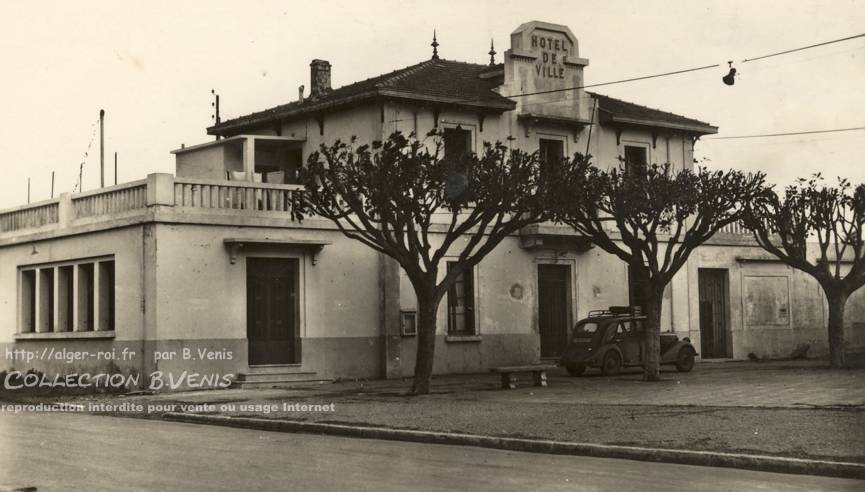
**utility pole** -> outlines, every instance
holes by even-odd
[[[213,88],[211,91],[214,97],[214,102],[212,102],[212,108],[213,106],[215,111],[212,117],[217,125],[221,123],[220,110],[220,95],[216,93]],[[220,139],[219,135],[216,135],[215,139],[218,140]]]
[[[54,196],[54,189],[55,175],[55,171],[52,171],[51,176],[51,192],[50,196],[52,200]]]
[[[27,181],[27,204],[31,203],[30,202],[30,179],[28,176]]]
[[[117,185],[118,183],[117,170],[117,152],[114,152],[114,179],[115,183],[113,184]]]
[[[100,109],[99,117],[100,129],[100,187],[105,187],[104,178],[104,121],[105,111],[102,109]]]

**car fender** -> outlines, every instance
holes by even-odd
[[[617,352],[621,357],[622,355],[620,350],[613,344],[607,344],[599,347],[595,350],[592,350],[591,355],[585,357],[581,362],[583,364],[590,367],[599,367],[602,362],[604,357],[608,351],[612,350]]]
[[[684,340],[680,340],[674,344],[663,353],[661,357],[662,362],[675,362],[678,356],[680,350],[684,347],[686,347],[693,352],[695,356],[697,355],[696,351],[693,346],[689,341]]]
[[[598,350],[594,357],[597,362],[601,363],[606,355],[609,351],[613,351],[617,353],[620,358],[624,364],[624,356],[619,346],[611,343],[611,344],[602,345]]]

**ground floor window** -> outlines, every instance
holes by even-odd
[[[457,278],[453,285],[449,288],[447,295],[448,317],[448,334],[453,335],[473,335],[476,333],[474,320],[474,281],[471,269],[469,268],[461,273]],[[447,262],[447,268],[448,272],[457,267],[457,262]]]
[[[644,313],[646,308],[645,297],[645,282],[642,282],[636,278],[629,266],[628,268],[628,281],[629,305],[633,307],[639,307]]]
[[[66,262],[26,266],[19,269],[19,333],[39,333],[97,331],[113,331],[115,327],[115,263],[113,258],[74,260]]]

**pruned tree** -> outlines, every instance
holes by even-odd
[[[559,168],[542,166],[537,154],[511,150],[501,144],[487,144],[481,157],[470,154],[443,159],[440,135],[431,132],[432,145],[397,132],[383,142],[355,146],[355,141],[324,145],[310,157],[302,173],[302,181],[306,188],[304,198],[295,211],[296,218],[313,215],[330,219],[346,236],[396,260],[406,273],[416,294],[418,344],[412,394],[429,393],[433,366],[438,307],[442,298],[463,272],[469,271],[508,236],[525,226],[549,218],[548,185]],[[438,275],[446,255],[455,259],[455,265]]]
[[[599,248],[618,257],[628,264],[631,276],[643,302],[646,316],[644,381],[659,380],[660,330],[663,291],[674,276],[686,263],[690,254],[725,226],[741,219],[745,204],[761,193],[765,176],[761,174],[747,174],[734,170],[723,172],[704,169],[673,171],[669,165],[628,168],[623,165],[606,171],[592,166],[586,178],[562,181],[557,193],[556,220],[569,225]]]
[[[815,278],[824,291],[828,305],[828,336],[831,366],[837,368],[845,366],[844,317],[846,302],[850,295],[865,284],[865,188],[865,183],[854,187],[846,180],[840,179],[837,187],[825,186],[819,173],[808,179],[800,179],[780,194],[769,188],[748,208],[745,225],[753,231],[756,241],[766,250],[788,265],[802,271]],[[809,242],[816,248],[808,248]]]

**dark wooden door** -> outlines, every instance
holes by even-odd
[[[732,356],[728,342],[729,334],[727,323],[728,316],[727,293],[728,271],[724,269],[699,269],[698,273],[699,303],[699,313],[701,340],[701,357],[706,358],[724,358]]]
[[[566,265],[538,265],[539,299],[539,326],[541,357],[559,357],[567,344],[567,338],[569,318],[568,296],[569,288],[570,267]]]
[[[297,326],[297,280],[298,264],[297,259],[247,258],[247,334],[250,365],[291,364],[300,362],[300,343]]]

